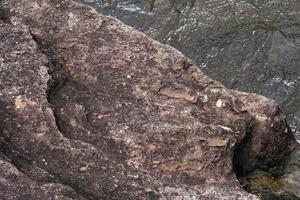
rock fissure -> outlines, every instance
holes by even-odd
[[[79,195],[85,199],[91,199],[92,194],[90,194],[81,189],[78,185],[74,185],[71,181],[65,180],[65,178],[58,175],[51,174],[42,164],[38,166],[52,177],[51,180],[36,180],[40,177],[32,177],[29,170],[34,167],[33,160],[29,157],[24,157],[24,153],[20,153],[17,149],[19,148],[14,148],[11,142],[7,141],[7,138],[1,138],[1,146],[0,150],[19,171],[23,173],[26,177],[35,182],[39,185],[56,184],[61,184],[71,188]],[[71,138],[66,137],[64,129],[60,126],[59,118],[56,116],[56,112],[51,102],[52,96],[59,90],[60,90],[69,79],[66,71],[61,67],[61,61],[57,61],[58,59],[54,56],[58,54],[56,54],[51,47],[46,45],[38,39],[35,35],[31,34],[32,38],[36,43],[40,51],[47,55],[48,61],[48,72],[52,79],[48,81],[48,88],[46,94],[46,98],[52,109],[53,114],[55,119],[56,126],[58,129],[66,138],[71,139]],[[9,18],[1,16],[1,20],[5,19],[4,23],[10,24]],[[2,132],[1,128],[0,132]]]
[[[248,159],[246,158],[244,158],[241,152],[246,150],[244,149],[250,141],[252,137],[254,125],[253,124],[249,124],[244,137],[241,141],[240,143],[237,143],[235,149],[234,147],[233,161],[232,159],[233,164],[233,168],[238,179],[239,179],[245,176],[245,174],[247,174],[252,172],[256,169],[259,167],[255,165],[250,167],[246,165],[249,163],[246,163],[243,161]],[[252,123],[254,121],[253,119]]]
[[[45,42],[43,42],[41,38],[32,33],[30,33],[33,39],[36,43],[38,47],[39,50],[47,57],[48,61],[47,65],[48,73],[50,77],[47,84],[46,98],[52,110],[55,121],[56,126],[60,133],[61,132],[66,138],[70,139],[67,135],[63,127],[62,126],[58,116],[57,115],[57,111],[52,102],[53,99],[56,93],[63,88],[65,84],[69,81],[70,77],[69,72],[62,66],[64,65],[62,59],[61,60],[53,47]]]
[[[73,138],[69,136],[65,129],[61,124],[61,121],[57,115],[55,107],[52,102],[55,97],[55,94],[63,88],[66,83],[70,81],[70,76],[67,71],[63,66],[63,62],[57,55],[54,49],[48,43],[48,45],[35,35],[31,33],[32,38],[36,43],[40,51],[47,57],[48,61],[48,71],[50,78],[47,84],[46,98],[52,110],[54,118],[55,124],[58,130],[63,136],[69,140],[73,140]],[[87,200],[97,199],[97,197],[90,193],[89,193],[82,189],[80,187],[78,184],[74,184],[72,181],[67,179],[60,175],[50,174],[54,177],[55,183],[59,183],[71,188],[79,195],[83,198]]]
[[[55,124],[58,130],[66,139],[71,141],[72,144],[78,142],[90,146],[96,150],[100,150],[97,145],[84,139],[76,138],[69,133],[72,132],[61,118],[57,112],[59,111],[58,108],[64,109],[64,107],[58,107],[54,101],[60,101],[57,97],[57,93],[61,92],[67,84],[75,85],[79,85],[71,76],[64,66],[65,65],[63,61],[59,56],[51,45],[46,42],[42,41],[42,39],[31,33],[32,37],[36,43],[40,51],[47,57],[48,61],[48,72],[50,76],[47,86],[46,99],[49,104],[53,114],[54,118]],[[80,184],[72,182],[69,178],[58,174],[53,173],[52,176],[54,177],[55,183],[59,183],[71,188],[79,195],[85,199],[90,200],[99,199],[99,196],[93,194],[85,189],[80,187]],[[114,194],[121,188],[115,185],[111,191],[104,191],[101,198],[108,199],[113,199]],[[121,153],[113,150],[116,146],[115,142],[111,142],[108,140],[106,145],[109,151],[111,151],[118,158],[117,154]],[[83,167],[79,170],[85,169],[87,167]],[[123,158],[117,161],[122,162]],[[97,142],[101,144],[103,142]],[[107,145],[111,145],[110,147]]]

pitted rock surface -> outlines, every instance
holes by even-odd
[[[0,2],[0,142],[1,146],[0,163],[0,199],[204,199],[259,199],[244,191],[237,180],[235,170],[239,173],[248,173],[258,168],[276,174],[280,174],[283,164],[290,154],[298,145],[286,123],[284,116],[275,102],[259,95],[243,93],[225,88],[222,84],[211,79],[205,75],[182,54],[169,46],[163,45],[115,19],[101,15],[91,8],[70,1],[42,0],[12,0]]]

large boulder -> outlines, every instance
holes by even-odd
[[[266,172],[273,176],[281,175],[286,161],[292,151],[299,146],[293,136],[280,109],[274,101],[255,94],[244,93],[228,89],[205,75],[188,59],[175,49],[157,42],[113,18],[100,15],[92,8],[75,3],[70,0],[10,0],[0,2],[0,185],[0,199],[7,199],[258,199],[255,195],[249,194],[243,190],[237,178],[258,169]]]
[[[91,5],[104,14],[113,16],[127,24],[145,33],[158,41],[171,45],[185,54],[206,74],[219,81],[226,86],[233,89],[261,94],[275,100],[283,110],[296,137],[300,140],[300,84],[300,44],[300,0],[234,0],[230,1],[220,0],[120,0],[116,1],[108,0],[76,0],[76,1]]]

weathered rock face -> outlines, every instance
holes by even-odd
[[[258,95],[243,93],[228,89],[205,75],[177,50],[157,42],[114,19],[100,15],[92,9],[70,1],[40,0],[13,0],[0,2],[0,137],[1,150],[0,157],[0,199],[204,199],[258,199],[242,190],[234,172],[239,175],[251,172],[255,169],[261,169],[273,175],[279,175],[288,156],[298,146],[285,121],[285,118],[274,101]]]
[[[193,61],[205,73],[230,88],[261,94],[275,100],[280,104],[296,137],[300,140],[300,84],[300,0],[233,0],[229,1],[221,0],[107,0],[76,0],[76,1],[91,5],[104,14],[114,16],[129,25],[149,35],[156,40],[170,45],[181,51]]]

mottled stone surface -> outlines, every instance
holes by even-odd
[[[259,199],[241,188],[236,176],[260,169],[276,176],[281,173],[284,162],[298,145],[286,123],[284,116],[275,102],[259,95],[238,92],[227,88],[205,75],[177,50],[154,41],[113,18],[102,16],[92,9],[69,0],[62,1],[50,0],[9,0],[0,3],[0,156],[0,199],[191,199]]]
[[[167,0],[75,0],[95,7],[100,13],[113,16],[125,23],[147,34],[156,40],[174,47],[182,52],[201,68],[204,73],[221,82],[227,87],[242,91],[260,94],[275,100],[281,107],[287,117],[290,127],[300,142],[300,85],[300,0],[294,0]]]

